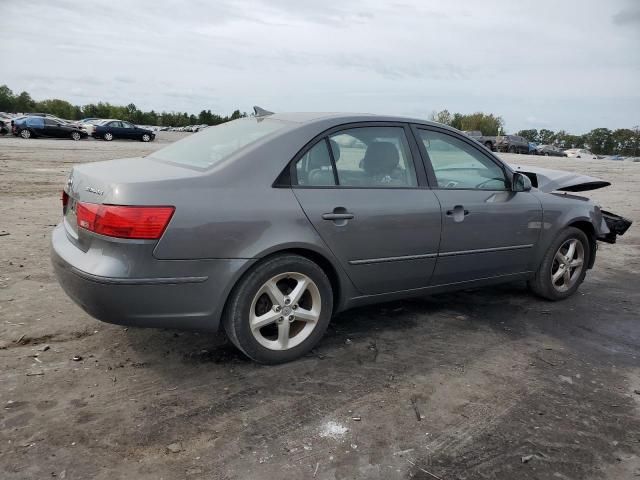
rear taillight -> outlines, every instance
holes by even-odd
[[[78,226],[98,234],[113,237],[133,239],[160,239],[174,212],[175,208],[171,206],[122,206],[86,203],[78,202],[76,207],[77,221]]]

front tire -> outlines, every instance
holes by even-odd
[[[81,134],[78,132],[72,132],[71,135],[71,139],[75,141],[79,141],[81,138]]]
[[[548,249],[533,279],[529,281],[529,286],[536,295],[551,301],[561,300],[569,297],[575,293],[584,280],[589,263],[591,250],[589,240],[583,231],[574,227],[567,227],[561,232]]]
[[[142,141],[144,142],[148,142],[152,139],[151,138],[149,134],[143,134],[141,138]]]
[[[254,267],[245,275],[234,289],[223,314],[223,324],[230,341],[247,356],[257,362],[265,364],[276,364],[288,362],[303,356],[317,344],[324,334],[331,318],[333,306],[333,295],[330,281],[322,269],[309,259],[297,255],[287,254],[270,258]]]

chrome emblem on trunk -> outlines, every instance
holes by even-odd
[[[104,193],[102,190],[96,189],[92,187],[87,187],[84,189],[88,192],[98,195],[102,196]]]

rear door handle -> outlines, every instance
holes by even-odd
[[[336,226],[345,226],[349,220],[354,219],[354,214],[347,211],[346,207],[335,207],[331,213],[324,213],[321,217],[325,220],[333,221]]]
[[[349,220],[354,218],[354,215],[350,213],[326,213],[321,216],[325,220]]]

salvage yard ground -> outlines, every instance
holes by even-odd
[[[69,300],[55,281],[49,261],[49,235],[61,216],[60,193],[71,167],[76,163],[143,155],[185,134],[161,131],[155,143],[0,139],[0,479],[66,478],[71,479],[282,479],[286,478],[349,479],[630,479],[640,474],[640,164],[504,155],[508,161],[576,171],[610,180],[613,186],[588,193],[606,208],[637,222],[617,245],[601,245],[596,263],[578,294],[560,304],[534,299],[520,283],[391,303],[342,313],[333,322],[319,347],[302,360],[276,367],[259,366],[245,359],[219,335],[127,328],[95,322]]]

